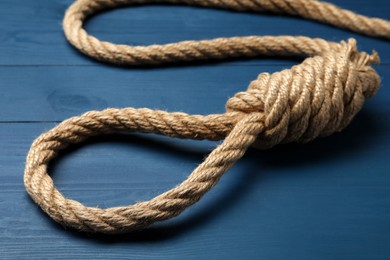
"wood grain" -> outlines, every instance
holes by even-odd
[[[382,89],[365,106],[354,122],[342,133],[304,145],[287,145],[268,151],[251,150],[200,203],[191,208],[178,218],[160,224],[149,230],[121,236],[89,236],[66,230],[49,219],[30,199],[24,189],[22,179],[26,154],[33,139],[62,120],[89,110],[110,107],[146,107],[203,114],[222,112],[227,98],[246,87],[260,72],[281,70],[299,62],[280,59],[241,60],[150,69],[134,69],[113,67],[95,62],[78,53],[65,41],[61,28],[62,15],[72,0],[1,0],[0,8],[0,259],[299,259],[390,259],[390,80],[390,59],[389,42],[357,35],[327,26],[295,18],[270,15],[245,14],[199,8],[156,6],[128,8],[105,13],[91,20],[87,26],[89,31],[101,39],[128,44],[147,44],[238,35],[293,34],[339,40],[356,37],[361,48],[367,51],[377,49],[383,62],[376,67],[383,80]],[[51,167],[52,176],[59,189],[67,196],[90,206],[111,207],[148,199],[180,183],[217,143],[199,142],[172,139],[150,135],[123,135],[91,139],[86,144],[68,150]],[[368,15],[390,19],[390,2],[385,0],[334,1],[343,7]]]

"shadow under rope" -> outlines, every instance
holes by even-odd
[[[294,168],[308,164],[324,163],[351,153],[366,149],[366,145],[382,138],[388,132],[378,119],[374,110],[363,109],[348,128],[343,131],[326,138],[321,138],[306,144],[291,144],[281,145],[269,150],[263,150],[249,149],[239,163],[244,170],[235,180],[239,180],[228,187],[228,192],[218,194],[194,211],[164,222],[158,223],[147,229],[118,235],[90,234],[69,230],[65,233],[75,238],[92,240],[98,243],[130,243],[157,242],[177,238],[194,230],[227,212],[237,204],[251,190],[256,188],[256,183],[261,182],[262,174],[258,173],[263,168],[276,167],[291,168],[291,173],[295,173]],[[65,149],[50,166],[51,177],[56,174],[56,166],[61,159],[70,155],[82,146],[99,143],[124,143],[134,146],[143,146],[155,150],[171,154],[181,160],[199,161],[209,152],[204,149],[194,148],[151,138],[146,135],[111,135],[92,138],[81,144]],[[48,224],[59,232],[63,232],[64,228],[52,220],[37,207],[40,215],[44,215]]]

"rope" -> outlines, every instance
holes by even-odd
[[[117,45],[101,41],[87,34],[82,25],[87,17],[99,11],[125,5],[164,3],[196,5],[242,11],[266,11],[296,15],[330,24],[368,35],[390,39],[390,22],[376,18],[368,18],[337,7],[328,3],[311,0],[209,0],[205,1],[189,0],[78,0],[67,10],[63,25],[67,39],[78,49],[89,56],[105,62],[130,65],[151,65],[182,61],[245,57],[264,55],[297,56],[307,57],[302,63],[289,69],[271,74],[261,73],[256,80],[251,82],[247,91],[238,93],[227,101],[225,114],[191,115],[183,113],[172,113],[144,108],[107,109],[102,111],[90,111],[80,116],[67,119],[54,128],[38,137],[33,143],[27,157],[24,180],[27,191],[35,202],[56,221],[68,227],[87,232],[119,233],[145,228],[156,222],[174,217],[196,202],[219,181],[223,174],[239,160],[250,146],[263,149],[272,147],[280,143],[305,142],[340,131],[346,127],[362,106],[365,100],[375,94],[380,84],[380,78],[370,65],[379,62],[379,55],[358,52],[355,40],[338,43],[304,37],[278,36],[258,36],[223,38],[200,41],[186,41],[164,45],[136,46]],[[125,131],[152,133],[180,138],[224,140],[180,185],[150,200],[132,205],[103,209],[85,206],[75,200],[67,199],[58,191],[48,173],[48,165],[60,151],[70,145],[82,142],[88,137]]]

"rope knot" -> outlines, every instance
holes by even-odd
[[[255,112],[264,114],[263,118],[265,130],[261,132],[253,146],[262,149],[271,147],[279,143],[298,142],[307,142],[319,136],[326,136],[343,129],[352,119],[361,108],[365,99],[374,95],[380,86],[380,79],[377,73],[369,65],[373,63],[379,63],[379,57],[375,52],[371,55],[357,51],[355,39],[351,39],[347,42],[342,42],[332,49],[325,52],[320,55],[308,58],[302,63],[293,67],[289,70],[285,70],[271,74],[261,73],[256,80],[252,81],[247,91],[238,93],[227,101],[226,108],[228,112],[239,112],[246,115]]]

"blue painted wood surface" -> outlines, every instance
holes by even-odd
[[[383,64],[375,66],[383,79],[382,88],[374,98],[368,101],[354,122],[342,133],[304,145],[286,145],[267,151],[252,150],[226,174],[218,185],[197,204],[175,219],[157,225],[149,230],[120,236],[89,236],[66,230],[47,217],[28,197],[22,183],[25,157],[33,139],[62,120],[89,110],[110,107],[146,107],[203,114],[223,112],[227,98],[246,87],[261,71],[273,72],[288,67],[299,61],[267,58],[148,69],[129,69],[100,64],[78,53],[64,39],[61,27],[63,13],[72,0],[0,0],[0,259],[76,259],[279,259],[390,259],[390,54],[388,41],[370,38],[298,18],[239,13],[190,7],[152,6],[120,9],[105,13],[89,21],[87,28],[90,33],[104,40],[128,44],[147,44],[240,35],[304,35],[338,41],[352,37],[357,38],[360,48],[366,51],[378,50]],[[62,193],[89,206],[112,207],[149,199],[181,182],[216,144],[208,141],[199,142],[146,135],[125,135],[91,139],[84,145],[72,148],[53,164],[51,170],[53,178]],[[333,1],[338,5],[364,14],[390,19],[390,2],[386,0]]]

